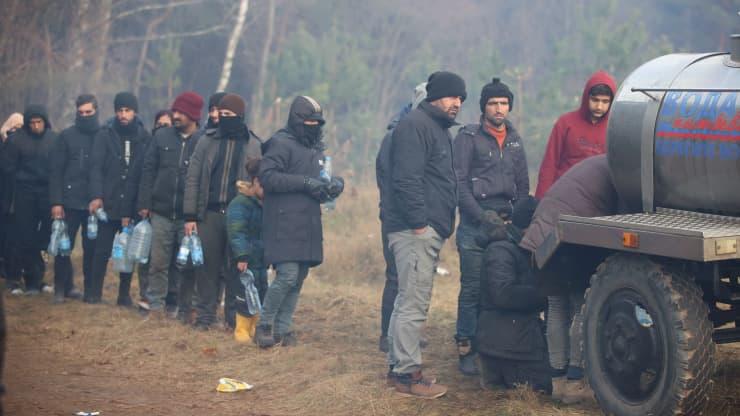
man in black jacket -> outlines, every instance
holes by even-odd
[[[338,197],[343,189],[343,179],[333,176],[329,182],[319,179],[324,161],[322,134],[323,118],[321,106],[313,98],[306,96],[297,96],[291,105],[287,125],[272,136],[261,164],[259,178],[264,190],[263,229],[265,264],[273,264],[277,274],[267,291],[255,336],[256,343],[263,348],[270,347],[279,342],[285,345],[295,344],[295,338],[291,332],[292,319],[303,283],[310,268],[321,264],[323,260],[323,242],[320,203]]]
[[[185,319],[188,315],[195,281],[192,269],[185,269],[179,274],[173,263],[173,251],[177,250],[184,234],[183,205],[185,182],[191,156],[202,133],[197,127],[202,114],[203,100],[201,96],[189,91],[181,94],[175,99],[172,108],[174,126],[158,129],[144,159],[138,197],[139,215],[143,218],[150,217],[153,231],[150,259],[149,280],[146,295],[150,313],[163,316],[168,287],[177,287],[179,281],[183,292],[181,297],[182,303],[181,318]]]
[[[8,277],[18,288],[22,273],[25,277],[27,294],[38,294],[42,287],[45,266],[40,251],[45,250],[49,240],[50,230],[49,203],[49,153],[57,137],[51,128],[46,109],[39,105],[29,105],[24,112],[24,126],[9,138],[3,150],[2,165],[3,173],[9,178],[10,207],[13,218],[11,245],[14,253]]]
[[[429,77],[427,85],[427,98],[398,123],[392,135],[390,184],[392,191],[384,202],[381,214],[387,227],[389,243],[397,265],[399,289],[390,322],[389,335],[389,382],[394,382],[399,394],[430,398],[440,397],[446,393],[447,388],[423,377],[421,371],[420,332],[426,320],[432,292],[433,280],[440,250],[444,242],[452,233],[457,203],[457,187],[452,157],[452,139],[448,129],[455,124],[454,120],[466,96],[465,83],[458,75],[448,72],[436,72]]]
[[[202,242],[204,258],[204,265],[195,269],[197,301],[195,307],[197,314],[195,325],[198,329],[207,330],[216,321],[217,302],[219,295],[219,275],[222,268],[228,268],[227,250],[226,209],[229,203],[237,194],[236,181],[249,179],[246,170],[247,159],[261,157],[261,141],[245,124],[246,103],[240,96],[233,94],[225,94],[219,103],[219,121],[218,128],[210,129],[200,138],[191,157],[186,180],[183,201],[184,230],[187,235],[197,232]],[[227,312],[227,322],[232,319]]]
[[[92,280],[89,293],[85,293],[84,300],[89,303],[100,303],[107,266],[111,253],[113,240],[116,232],[129,225],[135,214],[135,206],[142,161],[151,137],[146,129],[135,120],[138,107],[138,100],[132,93],[122,92],[116,95],[114,100],[115,118],[112,125],[102,127],[94,139],[89,182],[89,193],[91,201],[88,205],[89,214],[94,214],[98,208],[104,208],[108,218],[108,222],[100,222],[93,260],[92,273]],[[130,295],[131,273],[119,273],[120,280],[117,304],[121,306],[132,306],[132,301]]]
[[[460,371],[465,375],[473,376],[478,373],[475,362],[474,337],[476,332],[479,303],[480,273],[483,248],[476,244],[475,239],[479,226],[492,215],[483,215],[487,211],[494,216],[500,215],[505,217],[511,214],[512,202],[529,194],[529,181],[527,163],[522,139],[507,118],[514,103],[514,96],[507,85],[494,78],[491,83],[485,85],[482,89],[479,103],[481,111],[480,123],[467,125],[459,132],[454,142],[454,158],[457,177],[460,218],[456,239],[460,260],[460,286],[456,334]]]
[[[76,115],[75,124],[61,132],[51,151],[50,160],[49,192],[52,219],[60,218],[65,220],[72,247],[74,247],[77,231],[81,228],[83,251],[83,279],[85,292],[89,293],[92,280],[92,264],[94,241],[87,238],[87,225],[89,194],[88,185],[90,166],[90,156],[93,144],[93,140],[99,129],[98,104],[95,95],[83,94],[76,99]],[[54,261],[55,303],[62,303],[66,297],[80,298],[82,294],[74,288],[73,278],[74,274],[70,257],[58,255]]]
[[[537,204],[533,197],[527,196],[519,199],[514,207],[511,224],[506,224],[502,221],[488,221],[482,225],[476,240],[480,246],[485,248],[482,267],[479,323],[476,335],[481,367],[481,387],[486,388],[497,387],[514,388],[518,385],[528,385],[535,390],[549,394],[552,390],[547,349],[543,328],[545,323],[539,317],[546,304],[546,297],[537,285],[531,263],[531,252],[517,246],[529,224]]]

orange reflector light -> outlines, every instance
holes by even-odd
[[[635,233],[629,232],[623,232],[623,246],[627,248],[638,248],[639,246],[639,235]]]

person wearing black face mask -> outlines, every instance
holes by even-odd
[[[323,245],[320,203],[338,197],[343,189],[344,183],[341,177],[332,177],[328,183],[319,178],[324,163],[322,127],[325,123],[321,107],[312,97],[298,96],[291,105],[287,126],[276,132],[270,140],[260,167],[259,179],[264,189],[263,234],[266,264],[273,264],[276,270],[276,278],[268,288],[255,335],[255,342],[262,348],[272,347],[277,343],[284,345],[294,345],[296,340],[291,328],[292,320],[302,286],[310,268],[320,265],[323,260]]]
[[[104,208],[108,218],[108,222],[99,222],[98,231],[92,263],[91,282],[85,289],[84,301],[91,303],[101,302],[104,279],[115,233],[128,225],[136,214],[135,209],[140,174],[145,151],[151,139],[149,132],[139,123],[136,114],[138,110],[138,100],[132,93],[122,92],[116,95],[114,101],[115,117],[112,124],[101,127],[93,141],[89,174],[89,194],[88,214],[94,214],[98,208]],[[131,306],[133,303],[130,296],[131,273],[121,273],[117,303],[121,306]]]
[[[98,112],[98,105],[96,97],[90,94],[81,94],[76,101],[76,118],[74,124],[61,132],[52,149],[50,157],[49,194],[51,206],[51,219],[65,219],[73,248],[77,231],[81,228],[83,251],[83,267],[84,287],[89,288],[91,278],[93,250],[94,242],[87,238],[88,179],[90,166],[90,156],[94,138],[100,128]],[[62,303],[67,298],[81,298],[81,293],[74,287],[73,278],[74,274],[72,264],[69,256],[57,256],[54,261],[55,303]]]
[[[248,180],[246,165],[248,159],[261,157],[261,140],[246,127],[245,120],[246,103],[239,95],[227,94],[218,102],[219,114],[218,128],[208,129],[199,140],[191,157],[186,179],[183,202],[184,230],[187,236],[196,231],[202,242],[204,257],[204,265],[195,270],[197,301],[195,305],[196,315],[195,327],[199,329],[207,329],[215,323],[219,291],[219,275],[222,268],[228,271],[229,263],[227,258],[227,236],[225,212],[229,203],[237,195],[236,180]],[[234,318],[230,311],[225,312],[227,323],[231,323]],[[227,306],[231,294],[227,293]]]
[[[5,144],[2,157],[2,170],[9,182],[10,211],[12,215],[11,226],[11,245],[14,252],[7,277],[13,287],[13,293],[21,293],[20,280],[22,273],[25,278],[26,294],[38,294],[42,288],[45,265],[41,256],[41,250],[45,249],[50,232],[50,224],[48,212],[49,202],[49,155],[51,148],[57,137],[52,130],[46,110],[43,106],[29,104],[24,113],[24,126],[9,138]]]

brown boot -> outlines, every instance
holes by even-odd
[[[447,387],[427,380],[423,377],[421,371],[417,371],[410,374],[404,374],[396,375],[396,383],[395,387],[398,394],[409,397],[413,397],[427,399],[434,399],[443,396],[447,391]]]
[[[391,365],[386,376],[387,388],[395,388],[396,386],[397,377],[393,371],[393,367]],[[422,375],[424,381],[428,383],[436,383],[437,379],[435,375]]]
[[[584,378],[579,380],[567,380],[565,384],[564,393],[561,400],[565,404],[577,404],[586,401],[593,400],[593,392],[590,387],[586,384]]]

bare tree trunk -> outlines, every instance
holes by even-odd
[[[102,83],[103,76],[105,71],[106,58],[108,53],[108,47],[110,39],[111,18],[112,6],[112,0],[101,0],[99,3],[99,20],[104,21],[100,28],[99,36],[96,37],[96,41],[92,43],[98,47],[93,55],[93,67],[92,76],[87,86],[87,90],[98,89]]]
[[[220,79],[216,91],[224,91],[229,82],[235,53],[242,31],[248,10],[249,2],[248,0],[241,0],[237,16],[237,20],[230,36]]]
[[[257,87],[256,91],[252,98],[251,124],[258,129],[262,127],[262,106],[266,79],[267,65],[273,41],[275,12],[275,4],[274,0],[268,0],[268,15],[265,39],[263,45],[260,60]]]
[[[147,57],[150,40],[146,39],[143,43],[140,53],[133,83],[133,89],[134,95],[139,96],[144,65]],[[172,9],[168,8],[162,15],[151,21],[147,24],[146,36],[147,38],[151,37],[158,25],[160,24],[169,16]]]

